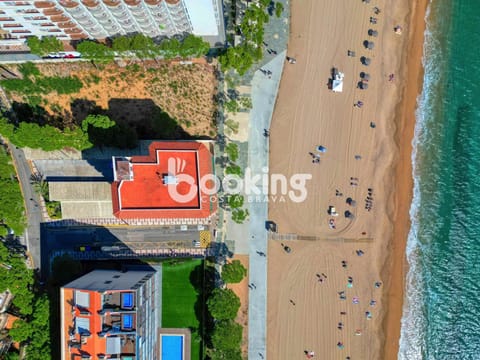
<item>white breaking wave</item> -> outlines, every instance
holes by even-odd
[[[422,61],[424,69],[424,79],[422,92],[417,99],[416,123],[413,141],[412,162],[413,182],[414,182],[412,203],[410,209],[411,226],[407,242],[406,255],[409,267],[406,279],[406,284],[398,358],[400,360],[418,360],[423,359],[425,347],[425,339],[426,323],[424,313],[424,297],[423,293],[424,285],[422,277],[421,260],[421,245],[418,239],[420,207],[421,207],[420,175],[421,146],[429,140],[429,133],[428,123],[431,118],[432,105],[435,101],[435,90],[438,86],[442,76],[442,47],[435,35],[435,25],[429,22],[431,7],[431,3],[427,10],[425,20],[427,24],[424,36],[424,49]]]

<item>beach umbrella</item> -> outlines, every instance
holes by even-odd
[[[345,214],[345,218],[353,218],[353,214],[349,211],[347,211],[349,210],[345,211],[344,216]]]
[[[360,78],[364,80],[368,80],[366,81],[370,80],[370,75],[368,73],[362,72],[360,74]]]
[[[366,40],[365,40],[363,44],[364,44],[365,48],[370,49],[368,50],[372,50],[374,47],[374,43],[370,41]]]
[[[356,205],[356,201],[349,197],[349,198],[346,199],[346,203],[351,206],[355,206]]]
[[[319,145],[318,147],[317,145],[317,151],[320,152],[324,153],[328,150],[323,146]]]
[[[359,82],[358,83],[357,88],[362,89],[360,90],[364,90],[368,88],[368,83],[361,81]]]
[[[362,64],[366,66],[370,65],[371,61],[371,59],[363,56],[362,55],[361,60],[360,58]]]
[[[378,31],[371,29],[368,30],[368,35],[373,37],[377,37],[378,35]]]

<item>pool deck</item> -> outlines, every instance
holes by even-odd
[[[185,328],[160,328],[158,334],[158,343],[160,347],[160,356],[162,352],[162,348],[161,335],[176,335],[184,337],[184,355],[182,360],[191,360],[191,333],[189,329]]]

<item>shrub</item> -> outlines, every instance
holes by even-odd
[[[280,18],[284,9],[284,8],[283,4],[277,1],[275,4],[275,14],[277,18]]]
[[[232,212],[232,220],[237,223],[240,224],[241,224],[248,218],[249,214],[248,210],[246,209],[234,209]]]
[[[234,162],[238,159],[239,153],[238,149],[238,145],[234,143],[229,143],[226,147],[226,152],[228,157],[230,161]]]

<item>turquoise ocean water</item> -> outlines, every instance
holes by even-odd
[[[427,17],[427,27],[424,52],[425,76],[423,90],[418,102],[417,118],[412,159],[414,170],[414,197],[410,212],[412,223],[407,249],[409,268],[401,334],[399,359],[405,360],[428,359],[457,360],[480,359],[480,0],[432,0]]]

